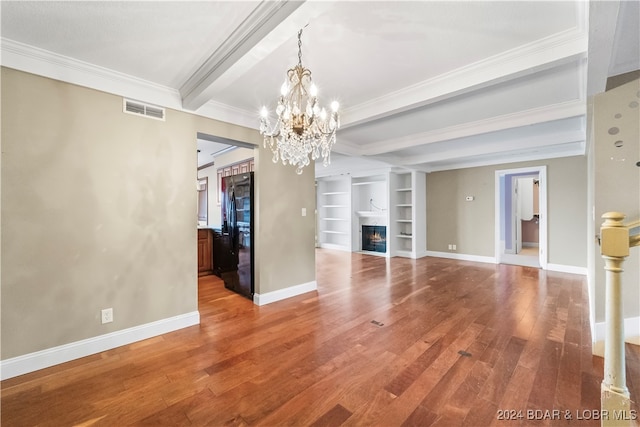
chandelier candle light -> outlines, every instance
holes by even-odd
[[[336,141],[336,131],[340,125],[338,111],[339,105],[337,101],[331,102],[331,112],[329,113],[318,105],[317,98],[317,88],[313,83],[310,70],[302,66],[301,29],[298,33],[298,64],[287,71],[287,78],[282,86],[276,109],[277,121],[272,129],[269,119],[269,112],[264,106],[261,111],[260,133],[264,136],[264,148],[268,145],[273,153],[273,162],[277,163],[280,159],[284,165],[289,163],[296,166],[296,174],[302,174],[304,166],[310,165],[309,154],[314,161],[322,155],[324,167],[330,164],[330,151]]]

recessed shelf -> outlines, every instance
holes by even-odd
[[[397,207],[411,207],[414,205],[410,204],[396,204]]]
[[[384,212],[370,211],[356,211],[356,214],[361,217],[386,217],[386,213]]]
[[[326,196],[330,195],[342,195],[349,194],[346,192],[325,192],[321,194]]]
[[[323,205],[320,207],[331,208],[343,208],[348,206],[345,205]]]
[[[370,185],[379,184],[383,184],[386,182],[384,181],[367,181],[365,182],[353,182],[352,185],[353,186]]]
[[[412,223],[412,220],[406,219],[397,219],[396,222],[401,223]]]
[[[400,188],[395,190],[398,192],[405,192],[412,191],[412,189],[410,188]]]
[[[323,230],[320,232],[328,234],[337,234],[346,235],[347,233],[345,232],[329,230]]]
[[[411,235],[396,235],[397,238],[412,239],[413,236]]]
[[[343,218],[320,218],[327,221],[346,221],[349,219]]]

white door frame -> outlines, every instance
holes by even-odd
[[[546,166],[542,166],[521,168],[495,171],[495,233],[494,237],[495,245],[495,259],[497,264],[501,263],[504,252],[504,243],[501,239],[501,224],[503,220],[503,216],[501,210],[501,198],[500,177],[508,175],[529,173],[533,174],[537,173],[539,182],[539,264],[542,269],[547,269],[548,259],[548,237],[547,233],[548,229],[547,198],[547,181]]]

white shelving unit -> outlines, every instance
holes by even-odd
[[[318,178],[317,183],[317,229],[318,247],[343,250],[382,256],[397,256],[415,258],[426,256],[426,176],[425,172],[407,171],[383,171],[371,176],[354,176],[346,175]],[[386,231],[386,252],[362,251],[362,225],[384,226]]]
[[[350,177],[340,177],[320,178],[317,183],[317,228],[318,246],[324,248],[351,251],[351,192]]]
[[[419,258],[426,255],[426,177],[424,172],[408,171],[406,172],[393,172],[390,177],[390,194],[392,209],[390,230],[391,234],[390,240],[393,256],[399,256],[413,258]]]
[[[388,194],[389,190],[388,179],[388,174],[381,174],[372,176],[354,177],[351,182],[353,215],[352,216],[352,251],[381,256],[390,256],[388,238],[389,240],[389,226],[388,222],[389,216],[388,203],[389,199]],[[362,244],[362,225],[384,226],[386,231],[386,250],[383,252],[363,251]]]

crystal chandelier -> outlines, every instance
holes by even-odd
[[[318,89],[312,82],[311,71],[302,66],[301,36],[302,28],[298,33],[298,64],[287,71],[287,78],[282,86],[276,109],[277,121],[273,129],[270,123],[268,110],[264,106],[261,111],[260,133],[264,136],[264,148],[268,145],[273,153],[273,162],[277,163],[280,159],[284,165],[289,163],[296,166],[296,174],[302,174],[304,166],[310,165],[309,154],[314,161],[322,155],[324,167],[330,164],[330,151],[336,141],[336,131],[340,125],[338,111],[339,105],[337,101],[332,101],[330,114],[318,105],[317,96]]]

